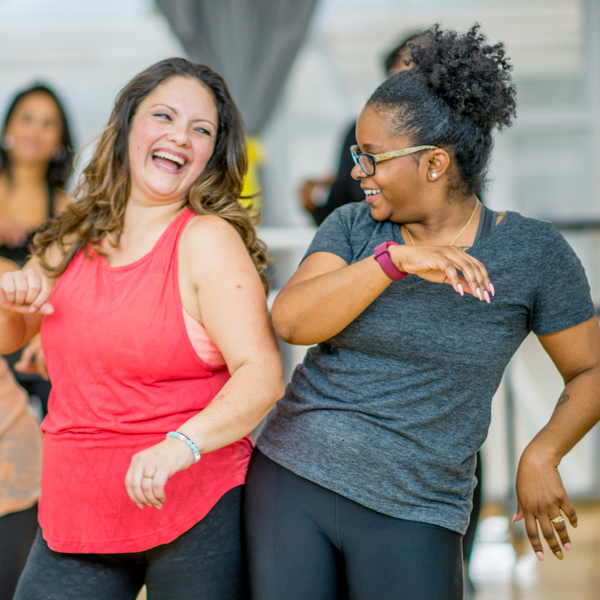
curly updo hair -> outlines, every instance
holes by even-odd
[[[511,76],[512,65],[507,60],[503,43],[489,45],[477,24],[464,34],[441,30],[439,25],[432,26],[424,44],[408,43],[411,49],[410,60],[415,68],[399,72],[388,79],[373,93],[367,104],[391,117],[394,133],[410,137],[413,146],[432,145],[446,149],[455,162],[458,173],[449,189],[451,196],[479,195],[484,190],[486,170],[493,145],[492,130],[510,126],[516,114],[516,89]]]

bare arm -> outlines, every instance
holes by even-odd
[[[41,266],[37,257],[32,257],[21,271],[18,267],[9,261],[3,262],[0,280],[0,354],[9,354],[25,346],[39,331],[44,314],[49,314],[54,311],[47,301],[54,285],[54,281],[49,278]]]
[[[280,338],[291,344],[308,345],[319,343],[339,333],[364,311],[392,282],[372,256],[351,265],[337,255],[326,252],[317,252],[307,257],[277,297],[273,305],[272,314],[275,329]],[[397,245],[388,247],[395,265],[402,271],[415,274],[430,281],[449,284],[459,293],[467,292],[476,295],[479,287],[481,299],[489,300],[488,291],[493,296],[494,292],[484,265],[457,247],[410,247]],[[459,277],[456,270],[461,270],[466,277]]]
[[[282,361],[268,311],[265,294],[261,281],[241,239],[231,225],[216,217],[192,224],[186,240],[189,244],[188,256],[193,258],[188,265],[192,273],[197,294],[194,306],[210,337],[224,356],[231,378],[207,408],[181,427],[182,432],[195,440],[200,452],[209,452],[238,440],[253,430],[269,412],[284,391]],[[194,259],[201,256],[204,260]]]
[[[180,281],[183,305],[189,314],[203,323],[209,335],[224,356],[231,378],[208,406],[179,427],[179,431],[195,442],[201,454],[210,452],[231,444],[251,432],[268,413],[274,404],[284,393],[282,362],[268,312],[265,293],[255,268],[237,232],[229,225],[217,217],[201,217],[187,227],[180,243]],[[179,440],[168,439],[134,456],[126,478],[126,486],[131,499],[140,506],[146,505],[160,507],[166,499],[164,487],[169,477],[191,465],[193,456],[189,448]],[[145,472],[154,478],[144,477]]]
[[[520,460],[517,478],[517,493],[519,505],[516,520],[524,518],[528,536],[539,559],[543,559],[543,549],[538,532],[537,521],[548,544],[557,557],[562,559],[561,548],[555,536],[554,528],[559,535],[565,549],[570,550],[570,542],[565,522],[552,524],[549,520],[559,518],[561,510],[566,514],[573,526],[577,526],[577,516],[568,498],[557,469],[562,459],[600,419],[600,329],[596,317],[578,325],[556,333],[538,337],[565,381],[565,387],[549,422],[537,435],[525,450]]]

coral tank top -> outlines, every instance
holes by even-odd
[[[38,516],[44,537],[53,551],[72,553],[117,553],[142,551],[172,541],[201,520],[226,491],[243,484],[252,447],[250,435],[229,446],[204,455],[200,461],[169,479],[166,488],[167,499],[161,511],[151,507],[138,508],[127,495],[123,482],[133,454],[165,440],[165,436],[207,406],[230,377],[225,365],[208,364],[196,352],[186,330],[179,289],[177,250],[181,233],[193,214],[187,208],[171,223],[149,254],[126,266],[112,267],[100,256],[86,259],[80,250],[57,282],[50,301],[56,312],[43,318],[41,335],[53,388],[49,402],[49,412],[41,427],[45,434],[42,467],[42,490]]]

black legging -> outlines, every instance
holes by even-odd
[[[255,450],[251,461],[246,483],[244,507],[244,529],[251,600],[333,600],[344,597],[354,600],[394,599],[411,600],[463,600],[461,535],[442,527],[395,518],[378,513],[294,474]]]
[[[55,552],[50,549],[39,530],[15,595],[16,600],[135,600],[142,586],[146,584],[149,597],[156,600],[246,600],[245,581],[241,549],[241,485],[226,493],[200,522],[172,542],[143,552],[115,554],[71,554]]]
[[[12,600],[20,576],[25,565],[38,528],[37,509],[37,503],[34,507],[5,515],[0,518],[0,600]]]
[[[473,492],[473,504],[471,512],[469,525],[463,539],[463,558],[464,562],[468,563],[471,557],[475,538],[476,531],[481,510],[482,492],[482,464],[481,451],[477,451],[476,462],[475,475],[477,479],[477,484]]]

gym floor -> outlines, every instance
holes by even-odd
[[[534,567],[525,581],[515,584],[515,578],[511,581],[483,581],[478,584],[475,600],[597,600],[600,596],[600,506],[594,505],[575,506],[578,514],[578,528],[570,531],[572,550],[564,553],[564,560],[560,561],[553,557],[549,551],[545,551],[546,559],[541,562],[533,559],[530,564]],[[519,556],[532,556],[532,551],[527,538],[514,544]]]

